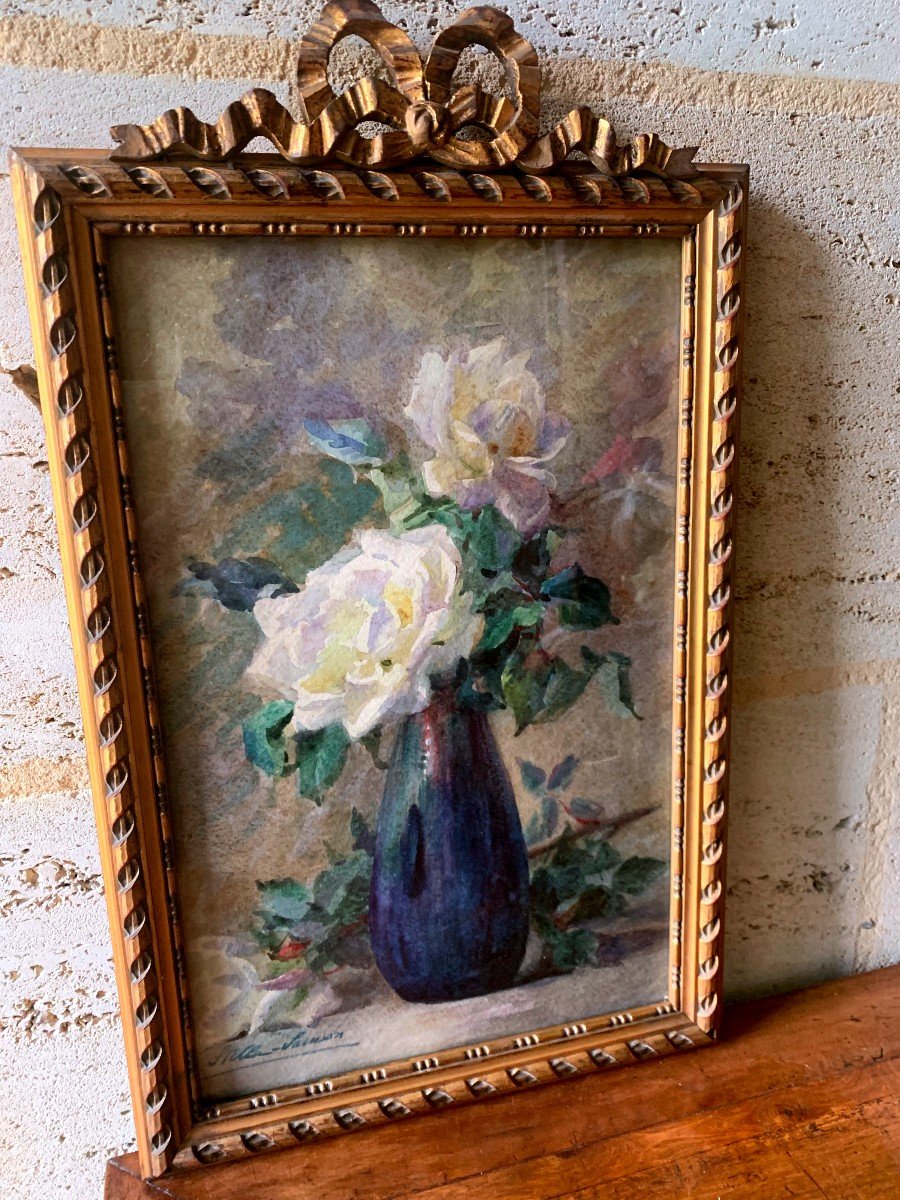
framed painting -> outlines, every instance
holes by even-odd
[[[300,47],[301,122],[266,92],[250,92],[211,127],[176,109],[149,125],[115,129],[118,151],[18,151],[14,179],[141,1158],[147,1176],[318,1139],[709,1043],[720,1019],[724,825],[727,773],[733,489],[739,382],[745,167],[700,165],[648,134],[620,147],[606,121],[581,108],[539,137],[540,70],[533,50],[498,10],[472,9],[438,36],[426,61],[370,2],[330,4]],[[330,47],[356,33],[382,54],[390,80],[368,78],[335,96],[326,77]],[[486,45],[504,64],[510,96],[493,96],[453,75],[469,45]],[[276,145],[268,156],[244,151],[260,135]]]

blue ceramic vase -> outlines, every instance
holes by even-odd
[[[398,731],[379,812],[369,910],[370,941],[378,968],[389,985],[406,1001],[439,1002],[475,996],[510,986],[523,960],[529,928],[529,877],[527,852],[513,790],[485,713],[457,707],[451,692],[438,692],[427,709],[406,718]]]

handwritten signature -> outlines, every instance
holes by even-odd
[[[316,1034],[304,1028],[296,1030],[282,1041],[273,1043],[262,1043],[258,1041],[225,1044],[207,1063],[208,1067],[217,1067],[249,1060],[271,1058],[272,1056],[295,1052],[302,1057],[319,1051],[337,1042],[346,1047],[352,1047],[360,1043],[344,1041],[345,1030],[337,1030]]]

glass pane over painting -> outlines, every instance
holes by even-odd
[[[113,239],[109,264],[128,437],[165,739],[198,1066],[209,1099],[245,1094],[657,1001],[666,994],[680,256],[678,240],[547,239]]]

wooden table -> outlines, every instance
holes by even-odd
[[[105,1200],[430,1200],[823,1200],[900,1200],[900,966],[783,996],[731,1007],[722,1046],[514,1096],[502,1097],[429,1118],[337,1138],[310,1150],[292,1150],[143,1184],[133,1154],[108,1163]]]

